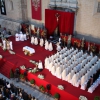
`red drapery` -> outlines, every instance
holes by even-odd
[[[31,0],[31,4],[32,14],[32,19],[41,20],[41,0]]]
[[[55,29],[56,29],[57,25],[59,29],[59,31],[60,33],[65,34],[69,34],[73,35],[74,21],[74,13],[70,12],[65,12],[54,10],[46,9],[45,12],[45,26],[48,32],[48,34],[49,36],[53,34]],[[57,18],[56,14],[58,14],[59,15],[58,20],[57,22]]]

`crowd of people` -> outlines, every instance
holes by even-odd
[[[30,95],[32,94],[27,94],[24,90],[19,87],[16,87],[13,83],[9,83],[9,82],[2,78],[0,78],[0,100],[38,100],[33,96]]]

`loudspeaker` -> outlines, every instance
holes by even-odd
[[[46,86],[47,90],[50,90],[51,88],[51,84],[47,84]]]

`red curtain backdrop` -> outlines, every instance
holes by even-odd
[[[66,12],[54,10],[46,9],[45,12],[45,26],[48,32],[48,34],[49,36],[53,34],[55,29],[56,29],[56,28],[58,24],[59,30],[59,32],[63,34],[69,34],[73,35],[74,21],[74,13],[70,12]],[[58,20],[59,19],[57,23],[57,17],[56,16],[57,12],[59,16]]]
[[[31,7],[32,15],[32,19],[41,20],[41,0],[31,0]]]

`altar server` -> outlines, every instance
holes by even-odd
[[[38,68],[41,72],[43,69],[43,65],[41,60],[39,60]]]
[[[10,50],[14,50],[13,49],[12,41],[9,42],[10,46]]]
[[[44,41],[42,37],[40,40],[40,46],[42,47],[44,45]]]
[[[38,39],[39,38],[35,37],[34,44],[37,45],[38,45]]]
[[[49,44],[47,40],[45,40],[45,49],[48,50]]]
[[[20,39],[20,37],[18,33],[16,33],[15,36],[15,41],[19,41]]]
[[[3,39],[3,50],[6,50],[7,49],[6,44],[6,39]]]
[[[31,38],[31,44],[34,44],[35,39],[33,35]]]

